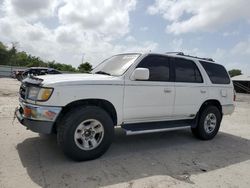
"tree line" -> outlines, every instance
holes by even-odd
[[[3,65],[13,66],[34,67],[48,67],[56,69],[60,71],[73,72],[77,72],[86,73],[91,71],[92,70],[92,66],[89,62],[82,63],[76,68],[69,64],[65,64],[56,62],[54,60],[52,61],[45,61],[40,58],[27,53],[24,51],[18,51],[15,44],[13,43],[11,48],[9,48],[0,41],[0,64]]]
[[[60,71],[73,72],[89,73],[92,69],[92,65],[88,62],[82,63],[76,68],[69,64],[64,64],[55,62],[54,60],[52,61],[48,61],[46,62],[40,59],[39,57],[33,56],[23,51],[19,52],[18,52],[14,43],[10,49],[0,41],[0,65],[18,66],[31,67],[48,67],[56,69]],[[229,73],[231,77],[235,76],[240,75],[242,74],[241,70],[237,69],[233,69],[229,71]]]

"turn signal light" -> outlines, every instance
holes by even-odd
[[[23,111],[24,109],[24,116],[26,117],[30,117],[32,112],[32,110],[30,108],[26,107],[24,107]]]

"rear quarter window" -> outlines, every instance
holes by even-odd
[[[224,66],[218,64],[212,63],[201,61],[200,62],[201,64],[205,70],[208,75],[210,79],[213,84],[230,84],[230,79],[226,70],[224,67]]]

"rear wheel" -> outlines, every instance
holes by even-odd
[[[91,106],[77,108],[71,111],[66,114],[65,118],[63,118],[59,124],[57,131],[58,142],[65,154],[72,159],[78,161],[91,160],[99,157],[105,153],[111,144],[114,136],[114,127],[113,122],[107,112],[102,109],[98,107]]]
[[[192,128],[192,133],[198,138],[204,140],[209,140],[215,137],[219,130],[222,116],[221,117],[221,113],[219,110],[216,106],[208,106],[201,112],[197,126],[194,128]]]

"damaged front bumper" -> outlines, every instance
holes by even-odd
[[[32,131],[35,132],[41,133],[48,134],[52,133],[53,129],[53,126],[62,108],[60,107],[45,106],[35,105],[23,102],[20,102],[20,107],[18,107],[15,111],[15,116],[21,124],[25,126]]]

